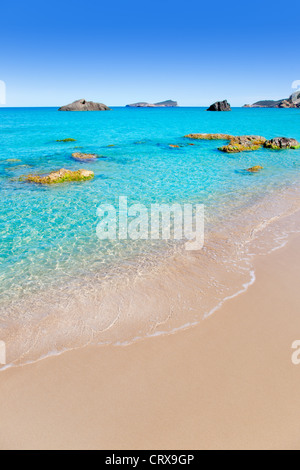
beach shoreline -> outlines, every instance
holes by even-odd
[[[0,449],[7,449],[247,449],[299,449],[300,445],[298,437],[300,417],[300,398],[297,392],[300,384],[300,368],[292,363],[292,343],[300,337],[299,307],[300,299],[298,284],[300,269],[297,263],[300,253],[300,235],[294,232],[282,248],[257,256],[254,261],[256,280],[245,292],[227,301],[212,315],[194,327],[172,334],[143,339],[127,346],[92,346],[68,352],[56,357],[51,357],[30,365],[9,369],[0,373],[0,388],[1,398]]]
[[[2,301],[0,313],[8,323],[0,325],[0,337],[6,344],[7,364],[0,367],[0,371],[28,364],[90,345],[127,345],[145,338],[170,334],[201,323],[204,318],[214,313],[227,301],[246,291],[256,281],[253,260],[257,254],[264,254],[285,245],[290,233],[298,232],[300,226],[299,185],[289,187],[270,196],[262,196],[241,206],[228,217],[218,215],[215,219],[206,221],[204,247],[198,251],[186,251],[183,245],[171,245],[152,257],[138,256],[118,266],[115,272],[93,272],[74,278],[65,276],[64,282],[47,289],[39,289],[30,295],[22,295],[18,301]]]

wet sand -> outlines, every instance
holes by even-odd
[[[88,347],[43,360],[37,363],[0,372],[0,449],[300,449],[300,367],[292,364],[292,343],[300,337],[300,235],[293,234],[285,247],[255,260],[256,282],[244,293],[226,302],[218,311],[195,327],[171,335],[149,338],[128,346]]]

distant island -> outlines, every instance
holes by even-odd
[[[126,105],[126,107],[141,107],[145,108],[152,107],[150,108],[157,107],[178,107],[178,105],[177,101],[167,100],[166,101],[155,103],[153,104],[145,102],[140,102]]]
[[[90,101],[86,101],[85,99],[80,99],[68,105],[63,106],[59,108],[59,111],[106,111],[111,109],[103,103],[98,103]]]
[[[298,91],[294,93],[288,98],[279,100],[267,100],[259,101],[251,105],[249,104],[244,105],[244,107],[251,108],[300,108],[300,92]]]

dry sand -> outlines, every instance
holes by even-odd
[[[91,347],[71,352],[30,365],[0,372],[0,448],[5,449],[259,449],[300,449],[300,366],[291,364],[292,342],[300,338],[300,236],[294,234],[285,247],[268,255],[257,258],[255,263],[257,280],[245,293],[228,301],[213,315],[195,327],[172,335],[150,338],[125,347]]]

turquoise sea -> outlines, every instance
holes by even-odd
[[[255,134],[269,138],[283,136],[300,139],[300,109],[234,109],[228,113],[209,113],[203,108],[114,108],[108,112],[58,112],[56,108],[0,108],[0,340],[6,341],[9,363],[19,364],[90,343],[125,343],[136,338],[168,331],[197,322],[211,311],[224,299],[243,289],[253,278],[249,245],[260,232],[271,230],[272,222],[277,223],[272,239],[275,244],[286,236],[286,224],[277,225],[278,221],[299,208],[299,191],[300,150],[274,151],[262,150],[231,155],[217,151],[223,141],[188,141],[183,136],[190,133],[223,133],[236,135]],[[148,207],[152,203],[201,203],[205,205],[206,227],[206,244],[201,253],[184,253],[180,244],[170,241],[100,241],[96,236],[97,209],[101,203],[117,204],[119,196],[128,196],[128,203],[142,203]],[[46,187],[19,181],[20,176],[32,173],[46,173],[61,168],[94,170],[95,178],[91,181]],[[75,151],[99,154],[97,161],[82,163],[73,160],[71,156]],[[243,170],[255,165],[262,165],[264,170],[256,174],[249,174]],[[256,244],[261,251],[271,249],[261,240]],[[55,140],[73,137],[77,142],[62,143]],[[230,273],[231,283],[226,282],[226,274]]]

